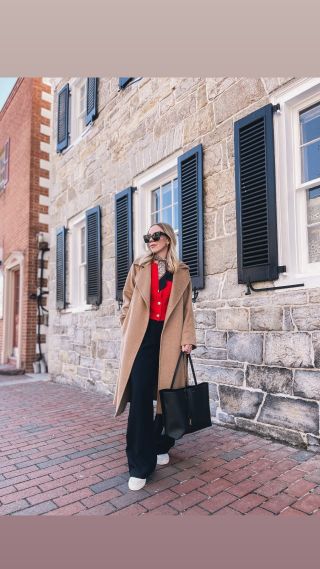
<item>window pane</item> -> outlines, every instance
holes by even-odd
[[[81,263],[85,263],[85,227],[82,227],[81,230],[81,241],[80,245],[81,251]]]
[[[168,223],[172,225],[172,208],[170,207],[162,210],[161,219],[162,222]]]
[[[320,177],[320,140],[317,141],[306,146],[301,149],[301,162],[302,178],[302,182],[306,182],[316,178]]]
[[[309,261],[311,263],[316,262],[320,262],[320,186],[308,190],[307,196],[307,211],[308,233],[308,239]]]
[[[173,180],[173,201],[176,202],[178,201],[178,180],[177,178]]]
[[[300,126],[301,140],[301,144],[304,144],[313,140],[320,138],[320,103],[317,104],[301,112],[300,113]]]
[[[173,207],[173,228],[177,230],[179,229],[178,226],[178,204],[175,204]]]
[[[316,225],[308,228],[308,239],[309,259],[309,263],[311,263],[320,262],[320,225]]]
[[[151,224],[154,224],[158,222],[159,220],[159,212],[154,212],[156,213],[151,214]]]
[[[157,190],[152,191],[152,203],[151,208],[152,212],[154,212],[160,209],[160,188],[155,189]]]
[[[162,207],[164,208],[172,204],[172,197],[171,182],[170,182],[162,186]]]
[[[316,223],[320,222],[320,186],[311,189],[308,191],[307,210],[307,218],[308,224]]]

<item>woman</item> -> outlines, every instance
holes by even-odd
[[[162,433],[162,413],[159,390],[170,387],[180,352],[190,353],[196,346],[196,337],[192,304],[192,285],[188,266],[178,259],[176,251],[176,236],[172,227],[166,223],[159,223],[151,226],[144,238],[149,251],[132,263],[123,290],[123,303],[120,315],[122,334],[119,371],[114,402],[116,409],[115,416],[120,415],[125,409],[127,402],[130,401],[126,440],[127,444],[126,449],[130,476],[128,485],[130,490],[139,490],[145,485],[147,477],[155,470],[157,464],[165,464],[169,462],[168,450],[174,445],[175,440]],[[186,384],[187,372],[187,358],[182,358],[182,362],[177,371],[174,387],[182,387]],[[157,401],[155,419],[153,415],[153,400]]]

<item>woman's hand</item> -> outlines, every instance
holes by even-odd
[[[188,352],[186,353],[190,354],[192,350],[192,346],[194,345],[190,344],[185,344],[187,345],[182,345],[181,348],[183,352]]]

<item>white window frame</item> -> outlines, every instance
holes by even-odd
[[[92,127],[93,123],[92,121],[86,126],[84,128],[82,132],[79,132],[80,115],[79,111],[80,103],[80,92],[83,82],[86,86],[85,91],[85,102],[87,95],[87,78],[72,78],[69,82],[69,105],[68,109],[69,113],[68,119],[69,127],[69,138],[70,142],[67,148],[63,149],[63,154],[67,152],[72,148],[78,144]],[[85,115],[86,111],[85,109],[84,113]]]
[[[163,185],[178,176],[178,159],[179,153],[176,154],[149,169],[141,175],[134,178],[133,185],[137,189],[133,194],[133,210],[134,214],[133,221],[133,225],[134,257],[146,254],[149,250],[143,240],[143,236],[146,232],[151,223],[151,208],[152,204],[151,197],[152,191]]]
[[[82,212],[68,221],[68,230],[67,237],[69,241],[69,253],[68,257],[69,271],[69,276],[68,297],[69,303],[68,308],[64,309],[64,312],[80,312],[93,309],[93,305],[86,302],[86,290],[80,291],[80,284],[81,280],[80,275],[80,271],[83,271],[83,263],[81,266],[81,228],[86,227],[86,216],[85,212]]]
[[[286,265],[286,272],[279,275],[279,285],[304,283],[304,288],[310,288],[314,286],[320,286],[320,263],[306,263],[308,252],[306,217],[306,189],[320,184],[320,178],[311,182],[301,183],[299,143],[300,143],[299,122],[299,112],[320,100],[320,78],[302,78],[276,92],[271,98],[270,103],[274,104],[280,103],[280,112],[275,113],[274,118],[275,161],[277,196],[277,216],[279,265]]]

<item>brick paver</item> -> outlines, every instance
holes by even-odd
[[[125,452],[127,411],[115,419],[112,397],[81,389],[75,386],[52,382],[43,382],[0,384],[0,515],[74,515],[127,516],[148,515],[205,516],[218,515],[297,516],[320,515],[320,455],[235,429],[216,425],[180,439],[170,451],[170,464],[156,467],[144,488],[137,492],[130,491],[127,485],[129,476]]]

